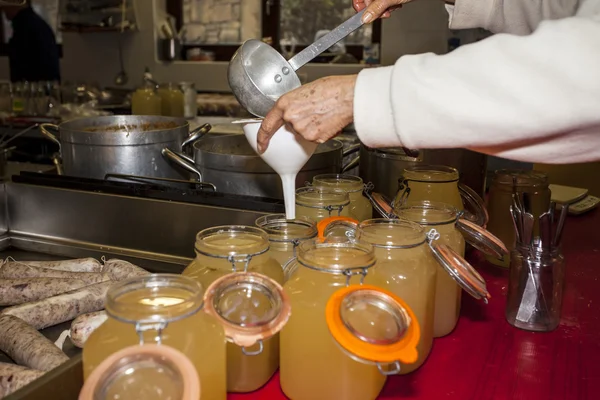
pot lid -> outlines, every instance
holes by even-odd
[[[418,358],[417,345],[420,339],[420,326],[413,312],[404,301],[390,292],[372,285],[351,285],[335,292],[329,300],[326,306],[326,319],[329,330],[335,340],[349,356],[361,361],[375,363],[379,365],[400,362],[409,364],[415,362]]]
[[[284,293],[280,284],[264,275],[251,272],[239,272],[226,275],[214,281],[208,288],[204,297],[205,307],[204,311],[218,320],[222,325],[229,341],[246,348],[271,337],[280,331],[286,325],[291,313],[291,307],[288,296]],[[261,350],[263,343],[259,343]]]
[[[487,290],[485,281],[477,271],[462,257],[458,253],[448,246],[441,243],[437,243],[437,239],[441,236],[434,228],[427,235],[429,245],[435,258],[451,277],[466,291],[472,296],[477,299],[482,299],[486,304],[491,296]]]
[[[79,400],[112,399],[120,398],[124,399],[143,398],[168,398],[186,400],[198,400],[201,396],[200,383],[196,369],[189,359],[181,352],[169,346],[153,344],[145,344],[127,347],[113,354],[107,358],[96,368],[85,382],[79,396]]]
[[[482,227],[486,227],[489,220],[489,215],[486,208],[484,200],[472,189],[468,186],[460,182],[458,186],[460,195],[462,199],[464,208],[464,217],[469,220]]]
[[[487,230],[473,222],[464,218],[458,218],[456,225],[457,229],[462,233],[466,241],[473,246],[487,255],[502,260],[509,252],[504,243],[497,237]]]

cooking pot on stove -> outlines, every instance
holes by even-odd
[[[83,118],[66,121],[59,125],[47,124],[40,124],[41,133],[59,146],[59,153],[55,161],[59,174],[70,176],[104,180],[109,175],[126,175],[140,177],[187,180],[193,175],[188,171],[173,167],[162,157],[161,152],[165,146],[182,150],[212,128],[208,123],[190,132],[188,123],[185,119],[159,116],[140,116],[120,115]]]
[[[235,135],[207,135],[202,137],[193,144],[194,158],[175,152],[172,148],[165,146],[162,152],[163,156],[187,171],[194,172],[200,181],[207,182],[214,184],[219,192],[279,199],[283,198],[280,176],[256,154],[249,144],[245,135]],[[340,141],[334,139],[319,145],[313,155],[297,175],[296,182],[297,187],[304,186],[306,182],[312,182],[312,178],[317,174],[346,172],[348,168],[352,168],[357,162],[358,156],[343,166],[343,156],[358,152],[360,145],[351,146],[344,150],[343,145]]]

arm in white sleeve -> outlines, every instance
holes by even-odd
[[[446,6],[450,16],[450,29],[484,28],[494,33],[506,33],[524,35],[533,32],[543,20],[551,20],[565,18],[575,15],[580,0],[456,0],[454,6]]]
[[[526,36],[496,35],[476,43],[464,46],[446,55],[422,54],[401,57],[394,66],[362,70],[359,74],[355,87],[354,110],[355,127],[362,142],[371,147],[446,148],[467,148],[501,157],[530,162],[565,163],[600,160],[600,14],[586,18],[578,17],[543,22],[533,34]]]

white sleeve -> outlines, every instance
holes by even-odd
[[[446,5],[450,18],[450,29],[484,28],[494,33],[506,33],[524,35],[533,32],[542,21],[558,19],[574,16],[580,0],[456,0],[454,5]]]
[[[501,157],[530,162],[561,163],[584,162],[600,159],[600,14],[589,18],[575,17],[543,22],[533,34],[526,36],[496,35],[476,43],[460,47],[447,55],[422,54],[402,56],[394,66],[362,70],[359,74],[355,87],[354,108],[355,127],[362,142],[371,147],[446,148],[467,148]]]

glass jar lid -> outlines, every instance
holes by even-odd
[[[487,290],[485,281],[477,271],[462,257],[455,251],[445,244],[437,243],[436,242],[440,235],[434,228],[427,233],[429,245],[435,258],[451,277],[466,291],[473,297],[477,299],[482,299],[486,304],[491,296]]]
[[[369,268],[373,266],[376,260],[374,254],[372,246],[366,242],[357,240],[343,243],[326,241],[311,240],[301,243],[298,247],[298,253],[297,262],[302,266],[323,272],[346,275],[349,279],[354,275],[366,275]]]
[[[189,359],[181,352],[169,346],[152,344],[146,344],[127,347],[109,356],[96,368],[85,382],[79,396],[80,400],[144,399],[149,400],[175,399],[188,400],[198,400],[201,396],[200,383],[196,369]]]
[[[342,190],[346,192],[361,192],[364,190],[364,186],[362,178],[353,175],[343,174],[320,174],[313,177],[312,187],[327,189],[329,188]]]
[[[497,237],[487,230],[475,223],[463,217],[457,220],[456,227],[460,231],[467,242],[487,255],[501,260],[510,253],[504,243]]]
[[[375,192],[371,193],[365,193],[372,205],[376,212],[384,218],[393,219],[398,218],[395,214],[392,206],[392,202],[384,195],[380,193]]]
[[[334,189],[327,189],[315,187],[303,187],[296,190],[296,204],[306,207],[313,208],[320,208],[327,209],[330,211],[334,209],[341,209],[350,204],[349,196],[346,192]]]
[[[326,319],[329,330],[336,342],[352,357],[358,361],[376,363],[381,373],[390,374],[399,372],[399,362],[408,364],[413,363],[418,359],[417,345],[420,339],[420,327],[416,317],[412,311],[404,301],[392,293],[378,287],[370,285],[353,285],[337,290],[328,301],[326,308]],[[382,368],[382,364],[395,364],[395,370],[387,371]]]
[[[162,339],[162,333],[168,324],[188,317],[198,312],[203,307],[203,288],[197,281],[178,274],[152,274],[132,278],[118,282],[108,290],[106,298],[106,311],[109,316],[119,321],[133,325],[140,338],[140,343],[144,343],[144,332],[151,330],[157,332],[153,339],[160,344]]]
[[[200,254],[216,258],[224,258],[231,262],[233,271],[246,270],[251,259],[256,256],[266,253],[269,249],[269,237],[265,231],[257,227],[237,225],[230,225],[226,226],[219,226],[206,229],[199,232],[196,237],[195,251]]]
[[[264,275],[250,272],[232,273],[215,280],[208,288],[204,297],[205,307],[204,311],[219,320],[223,327],[228,340],[244,348],[252,346],[259,342],[259,350],[256,354],[262,352],[262,341],[273,336],[281,330],[287,322],[291,313],[291,307],[288,296],[277,282]]]
[[[285,214],[270,214],[258,218],[255,222],[256,225],[267,233],[271,242],[290,242],[292,243],[301,241],[311,239],[317,236],[317,229],[313,220],[308,217],[300,216],[291,220],[286,219]]]
[[[459,183],[458,188],[463,203],[464,211],[464,217],[482,227],[485,227],[489,221],[489,215],[483,199],[475,191],[465,184]]]
[[[402,181],[412,181],[434,183],[445,183],[457,181],[459,180],[459,173],[457,169],[448,166],[436,165],[418,165],[406,168],[404,168],[403,175],[399,180],[401,184]]]

